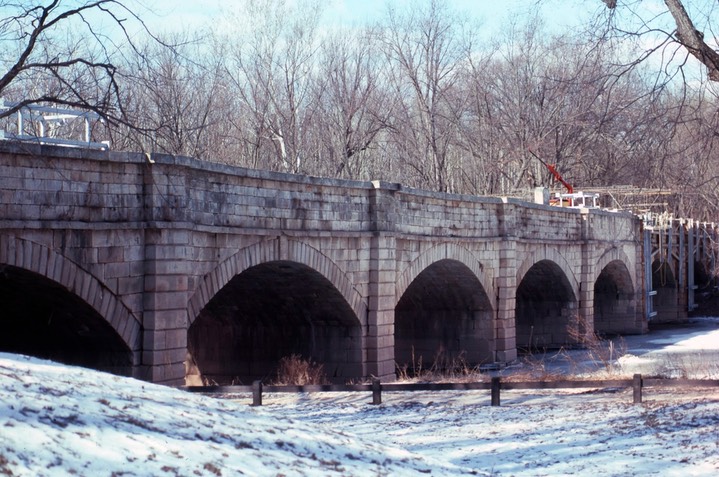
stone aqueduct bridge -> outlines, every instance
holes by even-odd
[[[200,378],[221,383],[272,376],[280,358],[296,354],[323,364],[327,375],[337,380],[373,376],[392,380],[397,365],[440,362],[461,358],[470,364],[512,362],[520,350],[572,344],[582,332],[641,333],[647,329],[642,226],[640,220],[628,213],[555,208],[508,199],[430,193],[390,183],[330,180],[230,167],[179,157],[119,153],[1,142],[0,157],[0,349],[56,359],[165,383],[198,382]]]

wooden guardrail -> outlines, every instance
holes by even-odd
[[[644,387],[719,387],[719,380],[689,379],[645,378],[636,373],[631,379],[597,380],[561,380],[539,381],[507,381],[495,376],[488,382],[449,383],[382,383],[376,378],[369,384],[341,385],[263,385],[261,381],[256,381],[251,385],[205,386],[188,386],[181,388],[189,392],[212,394],[225,394],[252,393],[252,406],[261,406],[263,401],[263,393],[305,393],[328,392],[372,392],[372,405],[382,404],[382,392],[413,391],[490,390],[491,406],[500,406],[501,390],[577,389],[582,388],[633,388],[633,403],[637,404],[642,403]]]

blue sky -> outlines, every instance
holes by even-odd
[[[491,37],[499,33],[512,17],[527,15],[539,5],[545,25],[550,32],[559,33],[585,25],[599,12],[608,12],[602,0],[439,0],[448,4],[453,10],[466,13],[468,19],[478,23],[480,37]],[[235,11],[248,0],[129,0],[141,5],[139,13],[154,34],[208,26],[214,30],[228,24],[222,12]],[[427,2],[431,0],[324,0],[325,10],[321,24],[328,28],[339,26],[348,27],[363,26],[383,17],[388,3],[398,6],[419,2]],[[622,26],[631,30],[638,28],[642,21],[652,21],[651,25],[644,25],[644,29],[658,27],[671,31],[675,27],[662,0],[624,1],[624,7],[615,10],[622,20]],[[643,36],[641,40],[647,49],[655,46],[667,37],[650,34]],[[701,16],[691,9],[699,8],[692,2],[686,2],[695,20],[701,20]],[[661,54],[651,56],[657,64],[656,68],[661,68]],[[290,5],[303,0],[284,0]],[[706,22],[698,28],[706,30]],[[714,0],[701,0],[701,2],[709,2]]]
[[[579,17],[584,17],[604,6],[600,0],[529,0],[444,0],[458,11],[467,12],[469,16],[491,29],[498,28],[511,16],[526,14],[538,3],[542,4],[546,19],[551,26],[560,29],[576,23]],[[138,0],[153,12],[144,16],[149,25],[157,25],[162,29],[213,23],[221,14],[223,8],[230,8],[241,3],[245,0]],[[381,17],[385,11],[385,6],[388,1],[398,5],[411,2],[409,0],[327,0],[327,9],[325,13],[325,23],[332,25],[357,26]]]

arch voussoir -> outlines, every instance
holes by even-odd
[[[268,240],[262,240],[242,249],[221,263],[206,275],[189,301],[188,308],[190,314],[188,318],[190,326],[199,313],[222,288],[237,275],[244,271],[260,264],[279,260],[281,254],[285,260],[299,263],[308,266],[329,280],[342,295],[351,307],[359,319],[365,315],[366,303],[347,276],[333,261],[316,249],[298,240],[289,240],[285,238],[277,238]],[[280,251],[280,247],[287,250],[286,254]]]
[[[4,234],[0,239],[0,262],[24,270],[31,272],[57,283],[79,298],[102,317],[121,339],[130,351],[134,352],[141,349],[141,323],[111,290],[96,277],[56,251],[42,244],[29,240]]]

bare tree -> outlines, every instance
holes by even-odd
[[[126,68],[127,72],[123,80],[125,112],[135,128],[122,128],[115,132],[115,144],[119,144],[119,132],[127,136],[125,146],[146,151],[192,156],[201,159],[211,159],[215,152],[213,142],[210,138],[212,128],[222,121],[228,112],[222,100],[223,79],[220,58],[213,54],[206,43],[206,36],[191,37],[189,33],[175,33],[164,43],[176,45],[171,49],[154,42],[143,46],[140,52]]]
[[[411,4],[407,10],[401,11],[390,8],[382,41],[384,51],[390,64],[389,72],[398,106],[394,113],[393,141],[399,154],[414,171],[419,178],[415,185],[441,191],[453,190],[451,173],[453,152],[457,138],[459,119],[463,112],[466,100],[458,83],[461,79],[467,51],[471,50],[466,43],[464,23],[458,14],[448,9],[442,1],[433,0],[426,4]]]
[[[464,158],[463,183],[466,192],[485,194],[506,194],[521,193],[535,186],[562,187],[543,163],[535,158],[534,153],[551,165],[571,184],[578,187],[597,187],[631,183],[645,187],[658,177],[656,169],[669,158],[671,134],[667,127],[668,103],[639,68],[627,71],[614,60],[611,45],[593,43],[580,35],[551,35],[542,28],[542,22],[536,17],[525,23],[513,22],[505,28],[505,33],[488,56],[472,56],[470,79],[467,84],[472,101],[462,121],[462,145],[469,157]]]
[[[597,29],[598,33],[606,38],[610,35],[617,37],[625,44],[629,39],[635,39],[642,49],[634,58],[629,61],[628,66],[654,58],[661,66],[662,71],[671,79],[678,73],[686,80],[686,66],[692,63],[688,58],[692,57],[705,67],[708,78],[712,81],[719,81],[719,54],[715,47],[705,41],[705,31],[708,38],[716,38],[713,28],[717,21],[718,7],[714,0],[704,0],[688,3],[681,0],[664,0],[666,10],[658,13],[656,8],[648,8],[645,3],[630,1],[603,0],[610,12],[604,29]],[[690,12],[685,6],[691,6]]]
[[[719,112],[716,106],[716,97],[709,87],[699,91],[690,98],[676,97],[669,99],[676,105],[681,105],[681,117],[672,123],[672,135],[671,148],[673,155],[664,164],[661,172],[666,186],[677,192],[677,203],[674,210],[679,216],[708,221],[717,221],[716,207],[719,202],[719,165],[715,159],[719,150],[719,136],[716,132],[719,128]]]
[[[507,26],[505,35],[494,48],[494,53],[483,61],[471,61],[472,69],[470,88],[472,107],[463,128],[463,143],[474,159],[465,172],[465,178],[477,192],[493,194],[506,193],[539,185],[548,185],[551,177],[544,165],[535,158],[535,153],[555,166],[562,174],[568,171],[573,176],[577,176],[576,166],[581,160],[581,145],[588,133],[587,125],[592,106],[598,96],[596,89],[602,85],[591,85],[593,77],[587,74],[588,62],[584,55],[575,53],[578,46],[564,38],[549,38],[536,17],[526,24],[513,23]],[[544,54],[526,55],[527,50]]]
[[[318,137],[323,159],[325,175],[344,177],[352,179],[375,179],[369,173],[377,169],[370,163],[373,157],[372,150],[376,147],[381,133],[387,129],[388,122],[393,112],[392,102],[382,81],[385,76],[382,71],[385,66],[374,47],[373,36],[365,32],[357,33],[344,31],[324,40],[322,48],[318,79],[315,83],[315,100],[320,104],[321,114],[316,116],[316,122],[321,131]]]
[[[665,0],[668,9],[676,23],[677,28],[674,34],[681,44],[686,47],[690,54],[697,58],[708,70],[708,77],[714,81],[719,81],[719,54],[704,41],[704,33],[697,30],[680,0]]]
[[[130,23],[144,30],[143,21],[122,0],[87,0],[83,1],[29,0],[29,1],[0,1],[0,97],[14,101],[14,106],[0,110],[0,117],[5,117],[28,105],[43,103],[75,107],[96,112],[110,121],[126,122],[119,83],[118,56],[122,48],[119,44],[132,45]]]
[[[716,154],[716,138],[719,125],[716,120],[716,87],[712,85],[719,81],[719,54],[712,39],[716,38],[715,27],[719,12],[719,5],[713,0],[686,2],[679,0],[664,0],[664,11],[645,8],[646,3],[625,1],[607,2],[610,22],[602,39],[613,36],[625,42],[635,40],[644,44],[644,50],[626,62],[628,70],[641,63],[648,64],[647,69],[653,68],[657,74],[650,95],[653,101],[645,103],[645,112],[663,122],[663,127],[642,131],[636,144],[654,153],[644,161],[644,174],[650,175],[646,183],[653,187],[667,187],[678,193],[678,201],[674,213],[710,220],[716,220],[716,192],[719,182],[713,158]]]
[[[304,162],[317,153],[309,148],[311,135],[309,130],[316,105],[310,102],[317,47],[316,35],[321,5],[315,0],[308,0],[293,6],[283,0],[274,0],[267,2],[249,0],[237,22],[243,22],[244,34],[237,36],[233,55],[227,66],[227,70],[246,112],[251,118],[250,132],[245,139],[252,150],[254,167],[263,167],[296,173],[307,172]]]

